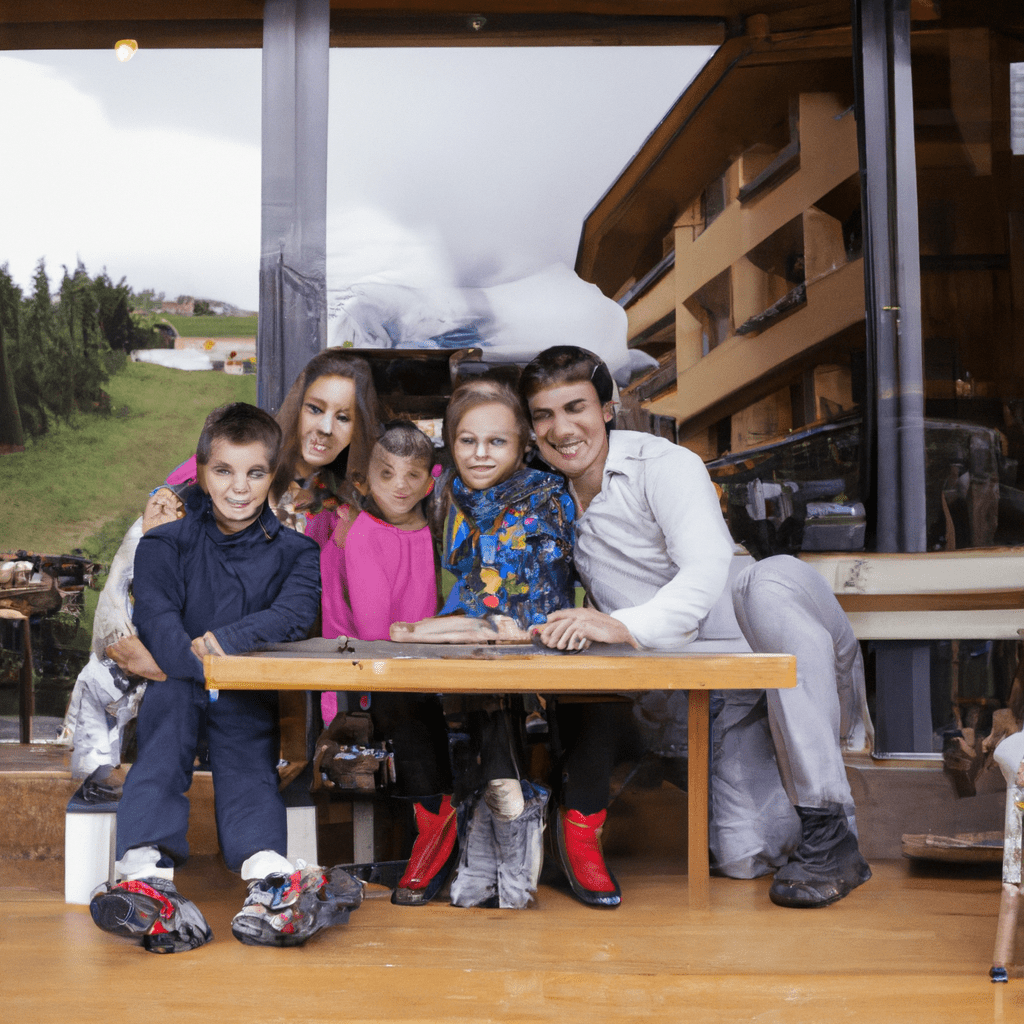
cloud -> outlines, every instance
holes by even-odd
[[[63,264],[73,267],[79,257],[93,274],[105,266],[115,280],[124,275],[135,290],[150,287],[173,294],[208,295],[254,307],[257,287],[260,219],[260,146],[157,125],[113,124],[97,99],[82,92],[45,66],[3,55],[0,59],[0,94],[20,99],[4,108],[8,158],[0,162],[0,193],[7,197],[0,211],[0,261],[8,261],[15,281],[27,288],[39,257],[45,257],[52,282]]]
[[[333,285],[378,274],[409,274],[418,287],[438,280],[484,287],[520,278],[555,263],[573,264],[582,220],[711,53],[711,48],[332,49],[329,113],[328,244]],[[125,275],[132,287],[220,299],[248,309],[257,304],[260,237],[261,51],[142,51],[122,66],[109,51],[53,51],[0,57],[0,89],[5,97],[4,158],[0,163],[0,263],[8,261],[16,282],[28,288],[37,259],[45,256],[52,278],[80,257],[92,274],[105,266],[115,280]]]

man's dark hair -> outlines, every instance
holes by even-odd
[[[224,440],[236,445],[246,445],[256,442],[263,443],[268,461],[268,468],[271,473],[275,470],[280,454],[282,435],[281,429],[275,419],[266,412],[247,403],[232,403],[213,410],[207,417],[197,445],[196,458],[198,465],[206,465],[209,461],[213,444],[218,440]]]
[[[563,345],[550,347],[540,353],[526,365],[521,374],[519,384],[520,393],[527,406],[531,397],[545,388],[570,383],[589,382],[594,385],[599,401],[602,406],[613,399],[613,380],[606,364],[594,353],[577,346]]]

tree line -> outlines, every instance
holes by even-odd
[[[123,364],[129,351],[154,345],[158,338],[153,328],[142,326],[132,314],[135,296],[123,277],[116,285],[105,272],[92,278],[80,261],[72,273],[65,266],[57,293],[52,295],[44,260],[38,261],[30,294],[24,295],[11,276],[7,263],[0,265],[0,445],[22,446],[26,436],[43,436],[57,420],[68,421],[78,411],[109,411],[109,398],[101,387]]]

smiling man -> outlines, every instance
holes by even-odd
[[[831,591],[814,571],[791,557],[780,556],[747,566],[730,587],[734,550],[714,487],[699,456],[652,434],[607,429],[612,419],[613,381],[603,361],[583,348],[562,345],[544,351],[524,368],[519,390],[530,411],[540,454],[551,467],[565,475],[578,508],[575,565],[593,606],[553,612],[537,633],[545,645],[576,650],[593,641],[673,650],[714,635],[739,638],[730,649],[797,654],[799,683],[793,691],[730,691],[723,694],[716,724],[713,799],[712,854],[722,873],[748,878],[778,868],[769,894],[774,902],[789,907],[819,907],[837,901],[871,876],[852,830],[853,804],[841,756],[841,739],[855,733],[863,707],[863,672],[858,644]],[[619,737],[610,705],[577,705],[562,730],[566,755],[556,837],[562,866],[578,899],[593,906],[616,906],[621,900],[620,889],[604,863],[600,842]],[[641,722],[647,709],[661,705],[663,732],[673,732],[672,717],[684,713],[670,694],[639,701]]]

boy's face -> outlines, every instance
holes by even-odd
[[[414,521],[421,522],[418,508],[419,504],[431,490],[433,479],[426,464],[409,457],[396,456],[387,451],[378,443],[373,450],[368,469],[368,485],[370,493],[386,520],[394,525],[402,526]]]
[[[514,412],[502,403],[490,402],[472,408],[463,415],[453,439],[453,457],[461,480],[470,490],[485,490],[507,479],[522,466],[522,445]]]
[[[263,443],[257,441],[242,445],[234,444],[224,439],[218,439],[213,442],[205,473],[207,488],[213,503],[214,518],[219,529],[226,534],[234,534],[251,525],[259,515],[270,490],[272,475],[267,451]]]
[[[528,404],[540,454],[547,464],[571,480],[580,478],[590,470],[601,471],[608,452],[608,440],[604,425],[612,419],[612,404],[601,405],[595,387],[587,381],[559,384],[541,390],[529,398]]]

